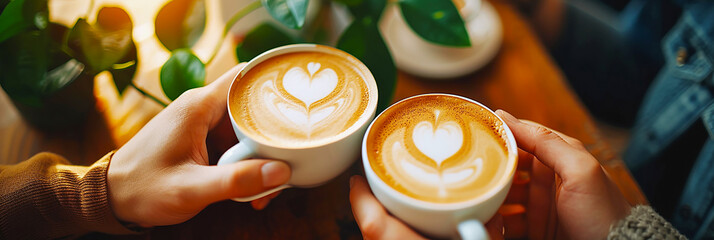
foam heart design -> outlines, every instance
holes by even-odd
[[[325,119],[329,116],[335,111],[336,107],[332,106],[308,112],[307,114],[304,109],[301,109],[297,107],[282,103],[278,103],[277,108],[280,113],[297,126],[302,127],[306,127],[308,131],[317,123]]]
[[[456,122],[450,121],[439,124],[435,130],[431,122],[423,121],[416,125],[413,131],[412,139],[417,148],[424,154],[436,162],[437,166],[440,166],[443,161],[452,156],[460,149],[463,143],[463,133],[461,127]]]
[[[443,172],[443,178],[444,184],[456,184],[461,182],[473,176],[477,177],[481,174],[483,167],[483,158],[478,158],[472,162],[473,165],[466,168],[465,169],[447,170]]]
[[[321,64],[320,63],[310,62],[309,64],[308,62],[307,68],[310,75],[311,76],[312,76],[318,71],[321,66]]]
[[[441,176],[436,172],[428,171],[413,164],[408,161],[404,160],[401,161],[401,166],[405,171],[408,174],[414,179],[425,184],[457,184],[475,175],[477,176],[480,175],[482,167],[482,159],[478,158],[475,163],[474,166],[463,169],[454,170],[448,171],[443,172]]]
[[[440,177],[438,173],[434,170],[428,169],[424,169],[406,160],[401,160],[401,168],[405,170],[403,171],[408,174],[411,178],[424,184],[431,185],[435,184],[440,183]]]
[[[307,108],[309,108],[311,104],[324,98],[330,94],[337,87],[338,79],[336,72],[330,68],[326,68],[320,71],[321,64],[312,62],[307,65],[308,73],[305,69],[298,67],[294,67],[287,71],[283,77],[283,88],[290,94],[304,103]]]

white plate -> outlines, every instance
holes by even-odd
[[[393,5],[385,12],[380,26],[386,42],[390,49],[393,57],[398,68],[406,72],[419,76],[434,79],[448,79],[466,75],[479,69],[491,61],[499,51],[502,39],[502,27],[500,18],[491,4],[487,1],[482,1],[479,9],[474,15],[465,19],[472,46],[464,48],[446,47],[425,41],[409,28],[402,16],[398,6]]]

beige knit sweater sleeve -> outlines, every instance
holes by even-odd
[[[59,238],[78,235],[93,231],[116,234],[135,233],[122,225],[115,217],[108,201],[106,175],[112,153],[108,154],[91,166],[73,166],[65,159],[58,155],[49,153],[41,153],[19,164],[10,166],[0,166],[0,239],[36,239]]]
[[[640,205],[632,208],[629,216],[612,226],[608,235],[608,239],[670,239],[674,240],[685,239],[687,238],[681,234],[668,222],[662,217],[654,211],[651,207]]]

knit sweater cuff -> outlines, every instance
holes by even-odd
[[[113,234],[127,234],[136,233],[125,226],[116,218],[109,202],[109,195],[107,183],[107,172],[113,151],[89,167],[70,165],[67,160],[58,155],[49,153],[40,153],[28,160],[14,166],[0,166],[0,214],[0,239],[36,239],[61,238],[83,234],[89,232],[101,232]]]
[[[80,184],[80,191],[82,214],[78,215],[88,226],[91,231],[115,234],[131,234],[137,232],[131,229],[127,228],[127,225],[120,223],[115,216],[108,199],[109,195],[107,183],[107,173],[110,161],[115,151],[112,151],[96,162],[92,165],[87,173],[83,178],[82,184]]]
[[[608,239],[687,239],[677,231],[673,226],[648,206],[639,205],[632,208],[629,216],[612,226],[608,235]]]

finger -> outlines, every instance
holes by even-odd
[[[372,193],[363,177],[359,176],[353,176],[350,180],[351,189],[350,192],[350,201],[352,206],[352,210],[355,218],[365,239],[424,239],[400,221],[389,215]]]
[[[552,204],[555,199],[554,185],[555,181],[555,176],[553,171],[539,161],[534,161],[532,171],[531,181],[529,189],[529,199],[527,205],[528,212],[527,216],[529,238],[534,240],[541,239],[547,239],[548,235],[548,220],[551,215],[552,208]]]
[[[205,204],[209,204],[218,201],[235,198],[252,196],[284,184],[289,180],[291,173],[289,166],[283,162],[279,161],[265,160],[244,160],[233,164],[217,166],[206,166],[194,165],[190,170],[189,176],[180,176],[189,178],[191,184],[187,190],[191,192],[192,200]]]
[[[237,75],[247,64],[247,62],[243,62],[238,64],[229,70],[214,81],[207,85],[209,87],[216,91],[225,92],[227,93],[227,91],[230,86],[230,85]]]
[[[211,112],[213,116],[209,124],[209,129],[211,129],[219,123],[222,118],[227,112],[226,104],[228,93],[230,86],[234,79],[247,63],[239,63],[221,76],[213,82],[207,86],[208,95],[210,96],[209,101],[213,103],[218,103],[217,105],[211,104],[214,108]]]
[[[535,126],[524,123],[502,110],[497,110],[495,113],[502,117],[512,131],[519,147],[520,148],[532,154],[540,161],[552,169],[557,173],[565,180],[573,176],[577,176],[582,175],[582,171],[592,171],[597,167],[599,170],[599,163],[586,151],[574,147],[569,144],[556,133],[542,126]]]
[[[485,225],[485,227],[491,239],[492,240],[500,240],[504,239],[504,221],[503,216],[498,213],[496,213]]]
[[[272,193],[262,198],[255,200],[251,202],[252,207],[256,210],[261,210],[265,208],[269,204],[271,200],[278,196],[281,192],[282,191],[279,191]]]
[[[581,141],[575,138],[569,136],[561,132],[552,129],[535,122],[528,120],[519,120],[522,122],[526,124],[530,125],[534,127],[543,127],[548,129],[555,133],[568,143],[570,145],[581,150],[586,151],[588,150],[584,147],[584,146]]]

